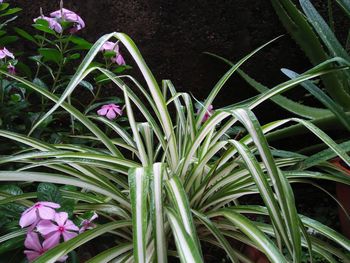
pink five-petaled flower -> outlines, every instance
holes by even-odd
[[[113,104],[106,104],[108,105],[104,105],[97,111],[98,115],[102,116],[106,116],[107,118],[111,120],[116,118],[118,114],[120,117],[122,114],[122,110],[119,105]]]
[[[56,223],[54,223],[49,220],[41,220],[37,225],[37,229],[45,238],[44,243],[48,246],[52,247],[56,245],[60,242],[60,237],[63,236],[64,242],[76,236],[77,233],[71,231],[79,231],[79,229],[72,221],[68,219],[68,214],[65,212],[60,212],[55,214],[53,221]]]
[[[96,219],[98,216],[95,212],[90,219],[85,219],[81,224],[81,228],[79,230],[79,234],[84,232],[89,229],[91,229],[97,226],[91,222]]]
[[[48,22],[49,24],[49,28],[57,32],[57,33],[61,33],[62,31],[62,27],[58,21],[54,18],[43,16],[42,16],[35,18],[33,21],[35,22],[40,19],[42,19]]]
[[[40,242],[39,237],[37,233],[33,232],[28,232],[25,241],[25,247],[29,250],[24,250],[24,254],[26,255],[29,262],[31,262],[53,247],[48,244],[48,243],[44,241],[42,245]],[[65,261],[67,258],[67,256],[63,256],[57,261]]]
[[[4,48],[0,49],[0,59],[4,59],[5,57],[9,57],[13,59],[14,59],[14,57],[13,53],[12,53],[7,49],[5,48],[7,47],[2,47]]]
[[[209,105],[203,117],[202,122],[206,122],[213,113],[214,112],[213,107],[213,105]],[[198,112],[199,114],[199,111]]]
[[[73,27],[70,31],[72,34],[84,28],[85,27],[85,23],[79,15],[78,15],[74,12],[64,8],[61,9],[56,11],[55,11],[50,14],[50,16],[56,18],[61,19],[64,21],[71,22],[73,23]]]
[[[20,219],[19,223],[22,228],[29,226],[35,223],[39,220],[41,219],[50,220],[54,219],[56,212],[54,209],[60,208],[60,205],[52,202],[38,202],[23,212]]]
[[[12,75],[16,75],[16,70],[15,66],[10,63],[9,63],[8,67],[7,65],[8,73]]]
[[[116,43],[110,41],[106,41],[102,47],[101,46],[101,51],[113,51],[116,53],[115,57],[112,57],[111,60],[113,63],[117,63],[119,65],[124,65],[126,64],[124,59],[119,50],[119,46],[117,41]]]

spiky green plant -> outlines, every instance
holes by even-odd
[[[51,144],[23,135],[1,130],[0,136],[25,145],[27,151],[0,158],[0,164],[21,163],[21,167],[17,171],[0,170],[0,181],[15,181],[48,182],[79,187],[79,191],[64,191],[62,195],[76,201],[76,212],[95,209],[107,222],[51,249],[34,262],[41,263],[53,262],[87,242],[102,235],[115,236],[115,242],[106,250],[92,258],[87,262],[167,262],[169,257],[177,257],[183,262],[203,262],[205,253],[202,249],[204,243],[225,251],[232,262],[251,262],[236,244],[245,244],[261,250],[272,262],[301,262],[303,250],[318,254],[330,262],[350,259],[344,252],[350,250],[350,241],[335,231],[320,223],[297,213],[291,183],[310,183],[316,180],[329,180],[350,184],[350,179],[338,173],[325,161],[337,155],[350,165],[350,158],[346,153],[350,145],[338,145],[332,139],[310,122],[295,118],[280,120],[261,126],[252,111],[256,106],[304,81],[341,69],[333,67],[332,61],[323,64],[248,101],[218,109],[206,122],[202,122],[207,108],[213,102],[228,79],[241,65],[261,48],[256,50],[231,67],[215,86],[205,102],[201,111],[197,114],[190,95],[176,90],[169,80],[162,81],[162,88],[158,84],[133,41],[124,33],[112,33],[102,37],[96,42],[71,80],[61,98],[26,80],[3,71],[1,73],[22,83],[55,103],[54,107],[45,115],[43,119],[61,107],[89,130],[90,134],[80,135],[87,141],[100,142],[99,147],[92,148],[81,145]],[[127,132],[109,120],[94,116],[86,116],[65,101],[81,80],[96,70],[100,71],[124,92],[127,115],[131,131]],[[285,157],[274,157],[264,135],[293,121],[302,124],[328,146],[329,150],[310,157],[291,153]],[[113,37],[117,38],[126,48],[134,59],[146,82],[147,89],[130,76],[118,76],[100,67],[88,67],[105,41]],[[16,202],[29,205],[36,195],[30,193],[16,196],[2,195],[1,204]],[[226,132],[239,123],[246,128],[246,135],[240,139],[231,138]],[[116,138],[108,138],[95,123],[107,125],[116,132]],[[23,231],[16,231],[0,237],[0,242],[23,235]],[[240,204],[243,197],[256,194],[256,204]],[[256,215],[264,216],[264,221],[254,220]],[[142,99],[135,94],[134,88],[144,95]],[[175,107],[174,116],[170,114],[169,107]],[[141,121],[135,119],[136,110]]]
[[[344,11],[345,19],[350,18],[350,6],[349,1],[345,0],[326,1],[328,14],[327,18],[322,17],[314,6],[311,0],[298,0],[300,8],[292,0],[270,0],[283,25],[291,36],[300,47],[313,65],[316,65],[332,58],[336,58],[341,63],[346,64],[350,64],[349,48],[350,32],[344,32],[348,33],[346,43],[342,44],[337,38],[334,25],[337,18],[333,13],[333,3],[339,6]],[[344,70],[320,77],[325,91],[324,91],[314,83],[308,82],[303,83],[303,87],[324,105],[329,110],[321,109],[314,109],[300,104],[283,97],[274,98],[275,102],[286,109],[300,115],[311,119],[318,123],[325,123],[326,128],[331,128],[341,123],[343,128],[350,132],[350,119],[349,115],[350,107],[350,70]],[[266,87],[255,81],[243,73],[242,76],[260,92],[266,91]],[[282,70],[288,77],[293,78],[298,74],[289,70]],[[333,119],[331,126],[328,122]],[[338,122],[333,121],[338,118]]]

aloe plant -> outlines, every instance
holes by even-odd
[[[301,10],[290,0],[270,0],[284,27],[304,52],[314,66],[331,58],[340,58],[337,63],[348,64],[350,60],[348,50],[348,43],[342,44],[337,38],[334,31],[333,0],[328,2],[328,23],[318,12],[310,0],[299,0]],[[325,93],[313,83],[304,83],[304,87],[334,113],[333,117],[338,118],[343,125],[349,130],[350,92],[349,84],[350,76],[349,69],[331,74],[321,77],[326,93]],[[350,11],[350,7],[348,1],[344,0],[336,0],[334,2],[342,8],[346,16],[349,17]],[[302,106],[298,103],[293,103],[293,105],[283,106],[293,112],[301,110]],[[296,75],[290,72],[284,72],[289,78]],[[331,98],[337,105],[326,103],[325,98],[329,102]],[[255,83],[251,83],[260,91],[265,88],[256,86]],[[321,119],[323,118],[311,118],[314,119]],[[282,105],[283,101],[278,103]],[[343,112],[341,116],[338,113]]]
[[[350,180],[326,162],[325,156],[338,156],[350,165],[349,145],[338,145],[326,134],[309,121],[296,118],[279,120],[261,126],[253,112],[254,108],[267,100],[308,80],[344,69],[334,68],[331,61],[322,64],[248,101],[218,109],[203,123],[203,117],[227,80],[244,62],[255,54],[260,48],[256,50],[231,67],[215,86],[198,114],[189,93],[177,92],[170,80],[163,80],[160,87],[133,41],[124,33],[111,33],[100,38],[93,46],[71,80],[62,96],[58,97],[47,90],[20,77],[0,71],[5,75],[25,85],[56,104],[45,116],[42,121],[60,107],[85,126],[91,133],[79,135],[83,140],[101,143],[93,149],[83,145],[53,144],[9,131],[1,130],[0,136],[26,146],[25,151],[0,157],[0,164],[17,164],[18,170],[0,170],[0,181],[11,182],[45,182],[78,187],[79,191],[64,191],[64,197],[75,200],[77,213],[95,209],[105,223],[53,248],[34,261],[38,263],[53,262],[94,238],[104,235],[112,236],[115,240],[108,249],[93,257],[87,262],[166,262],[171,257],[179,258],[181,262],[204,262],[205,252],[202,245],[206,243],[224,250],[231,262],[253,262],[239,249],[242,244],[254,247],[263,252],[271,262],[301,262],[303,251],[309,251],[311,262],[313,252],[330,262],[349,260],[350,241],[330,228],[297,212],[291,183],[312,183],[316,180],[337,181],[350,184]],[[84,115],[66,101],[79,83],[93,71],[100,71],[124,92],[128,120],[131,128],[130,132],[122,129],[113,122],[101,117]],[[314,157],[291,153],[286,157],[274,156],[267,142],[266,135],[286,124],[295,122],[300,123],[330,148]],[[101,46],[112,37],[120,41],[127,49],[143,75],[147,89],[130,76],[117,76],[108,70],[98,67],[89,67]],[[0,204],[19,203],[30,206],[35,194],[25,194],[14,196],[1,194]],[[246,135],[240,139],[230,137],[227,132],[239,123],[245,127]],[[0,243],[24,235],[23,231],[19,230],[0,236]],[[257,195],[257,204],[241,204],[242,196]],[[99,128],[104,124],[114,130],[116,137],[111,139]],[[144,95],[142,99],[135,94],[136,89]],[[263,222],[253,219],[259,215],[263,217]],[[175,113],[170,113],[171,106],[175,108]],[[136,120],[136,110],[140,119]]]

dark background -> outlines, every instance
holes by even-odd
[[[243,66],[244,70],[257,80],[270,87],[287,79],[280,72],[280,67],[285,67],[301,72],[310,66],[304,55],[285,31],[273,9],[269,0],[211,0],[199,1],[191,0],[187,1],[173,0],[80,0],[70,1],[66,0],[64,4],[66,8],[76,12],[86,21],[86,27],[78,34],[93,42],[101,35],[114,31],[124,32],[131,36],[138,46],[146,61],[158,80],[170,78],[178,89],[189,92],[202,101],[215,84],[228,68],[224,63],[203,53],[207,51],[223,56],[232,61],[236,61],[256,48],[279,35],[286,35],[256,55]],[[59,8],[59,0],[12,0],[13,6],[24,8],[15,24],[29,31],[31,30],[32,19],[40,15],[40,6],[46,15]],[[222,106],[236,102],[257,93],[237,76],[233,76],[215,102],[214,107]],[[271,103],[265,103],[256,111],[263,122],[281,117],[287,113]],[[130,59],[126,55],[126,59],[130,64]],[[294,90],[294,96],[299,92]]]

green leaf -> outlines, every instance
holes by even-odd
[[[81,49],[87,49],[87,50],[91,48],[93,45],[91,43],[84,39],[80,37],[74,36],[76,35],[72,35],[69,37],[69,41],[70,41],[75,44]]]
[[[277,248],[273,243],[264,233],[245,217],[238,213],[228,210],[230,209],[225,210],[225,209],[217,213],[225,216],[229,220],[236,226],[252,240],[253,240],[256,245],[261,249],[271,262],[276,263],[283,263],[283,262],[287,263],[287,261],[283,255],[279,252]]]
[[[21,29],[17,27],[14,28],[14,29],[16,33],[25,39],[30,41],[36,44],[37,44],[37,42],[33,36],[22,29]]]
[[[62,55],[57,49],[49,48],[42,48],[38,49],[39,52],[43,57],[44,62],[51,61],[56,62],[54,63],[60,64],[63,58],[62,59]]]
[[[284,26],[293,38],[302,49],[313,64],[316,65],[324,61],[329,57],[315,32],[303,14],[302,14],[291,0],[271,0],[273,6]],[[346,108],[349,108],[349,94],[344,89],[343,85],[340,80],[336,75],[332,74],[332,75],[323,76],[322,78],[329,94],[341,105]]]
[[[19,12],[23,9],[19,8],[12,8],[10,9],[9,9],[5,12],[1,14],[0,13],[0,17],[2,17],[14,14]]]
[[[36,29],[43,32],[53,35],[56,35],[55,31],[49,28],[48,25],[41,24],[33,24],[32,26]],[[38,21],[36,22],[38,23]]]
[[[0,192],[9,193],[7,194],[14,195],[22,195],[23,193],[22,189],[19,187],[15,185],[1,185],[0,188]]]
[[[80,58],[80,54],[79,53],[75,53],[68,56],[69,61],[70,60],[75,60]]]
[[[171,208],[167,208],[166,211],[167,216],[174,235],[177,249],[181,262],[184,263],[190,262],[193,263],[199,263],[203,262],[199,251],[200,249],[192,238],[189,234],[185,229],[185,227],[182,223],[183,221],[179,218],[177,213]]]
[[[37,192],[38,198],[40,201],[45,201],[52,202],[56,203],[61,204],[62,198],[61,194],[58,188],[58,187],[53,184],[49,183],[40,183],[37,188]]]
[[[350,117],[347,116],[343,109],[326,94],[323,91],[310,81],[304,81],[306,82],[300,84],[308,91],[318,100],[334,114],[346,128],[350,131]],[[300,75],[293,71],[286,69],[282,69],[282,72],[290,78],[293,79],[299,76],[301,76]]]
[[[0,11],[2,11],[8,8],[10,4],[8,3],[1,3],[0,6]]]
[[[350,18],[350,2],[346,0],[336,0],[336,1],[339,5],[340,6],[341,6],[346,13],[349,18]]]
[[[130,196],[132,208],[133,241],[134,261],[137,262],[142,263],[146,262],[146,251],[147,241],[146,237],[147,225],[147,216],[148,212],[147,205],[147,200],[149,185],[149,179],[152,172],[151,168],[136,168],[134,169],[130,169],[129,174],[129,178]]]
[[[5,37],[1,37],[0,40],[0,45],[5,46],[17,41],[18,39],[18,37],[16,36],[3,36]]]
[[[88,263],[94,263],[109,262],[121,255],[131,250],[132,250],[133,246],[130,244],[121,244],[123,245],[116,246],[105,250],[96,256],[85,262]]]
[[[20,237],[16,237],[1,243],[0,244],[0,255],[9,251],[10,251],[23,247],[23,245],[25,237],[23,236],[18,236]]]
[[[205,225],[211,232],[219,242],[224,249],[231,260],[233,262],[239,262],[236,253],[228,241],[220,231],[215,225],[214,223],[209,220],[206,216],[196,211],[192,210],[192,212],[196,215],[203,225]]]
[[[165,173],[165,165],[161,163],[155,163],[153,166],[153,172],[151,175],[150,185],[151,193],[151,211],[153,227],[153,236],[155,244],[155,262],[162,262],[167,263],[167,250],[166,245],[167,241],[165,236],[166,232],[164,225],[164,210],[163,206],[164,202],[163,191],[163,180]]]
[[[104,58],[109,59],[115,56],[116,54],[116,52],[114,51],[105,51],[103,54]]]
[[[303,105],[287,98],[281,95],[276,95],[270,99],[281,107],[293,113],[306,118],[316,119],[324,116],[332,114],[329,110],[318,108]],[[240,76],[249,84],[255,89],[261,93],[263,93],[269,90],[269,88],[258,82],[241,70],[239,68],[237,71]],[[233,63],[226,59],[217,55],[211,53],[205,52],[214,57],[218,58],[233,67]]]

